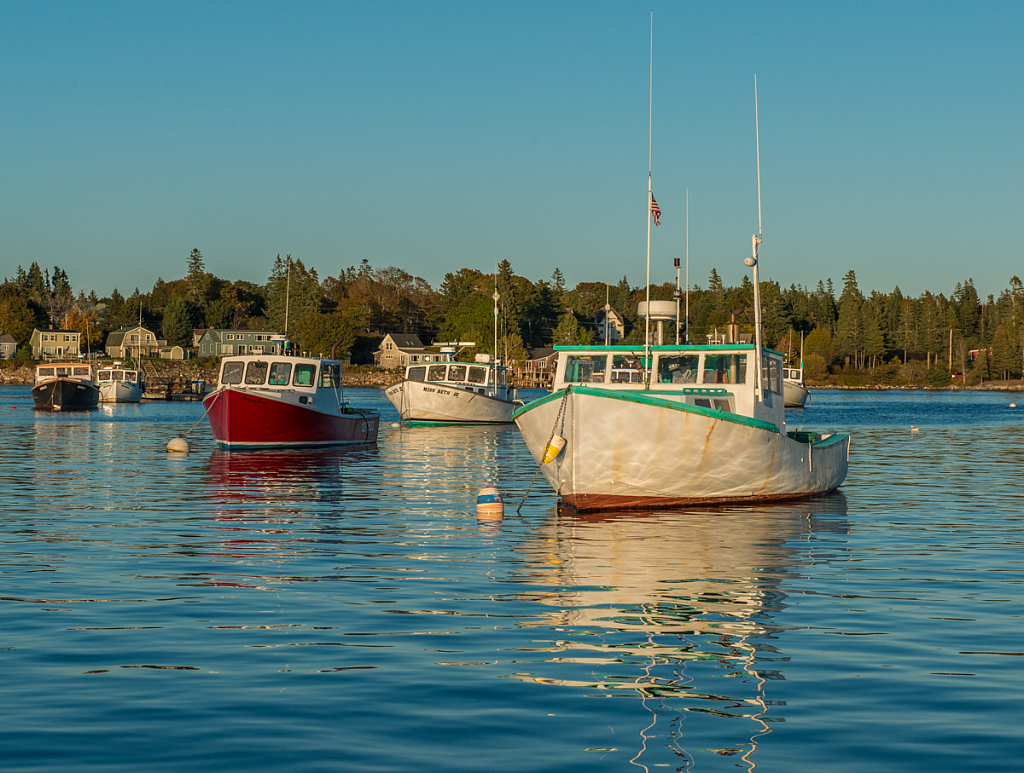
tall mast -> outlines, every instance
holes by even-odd
[[[745,260],[746,265],[752,268],[755,321],[755,356],[754,379],[755,395],[758,400],[763,401],[763,389],[761,367],[763,355],[762,350],[761,309],[759,287],[758,256],[758,246],[762,241],[760,168],[759,155],[759,130],[756,73],[754,77],[755,91],[755,127],[757,170],[758,208],[758,233],[752,236],[752,257]]]
[[[289,310],[290,288],[290,267],[291,263],[290,254],[287,257],[286,284],[286,307],[285,328],[284,333],[286,340],[288,335]]]
[[[649,388],[650,374],[650,254],[651,220],[653,216],[653,196],[651,184],[652,159],[653,93],[653,9],[651,13],[650,59],[649,108],[649,178],[647,220],[647,249],[646,272],[646,301],[644,362],[645,376],[644,380],[645,388]]]
[[[688,186],[686,189],[686,260],[685,273],[686,285],[685,308],[685,342],[688,346],[690,342],[688,329],[689,307],[689,285],[688,272],[689,260],[688,237]]]

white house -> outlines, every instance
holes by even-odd
[[[597,329],[596,339],[595,343],[603,345],[606,340],[613,345],[625,337],[625,322],[623,317],[614,308],[607,311],[603,308],[597,311],[595,320]]]

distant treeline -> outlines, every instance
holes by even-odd
[[[96,348],[112,330],[141,322],[173,345],[191,346],[193,328],[263,329],[287,333],[304,351],[325,352],[339,339],[359,362],[372,361],[372,351],[385,333],[416,333],[422,341],[474,341],[478,345],[467,354],[493,351],[493,292],[498,291],[500,349],[520,361],[532,348],[594,341],[598,314],[608,302],[626,321],[626,343],[643,344],[644,324],[635,311],[647,288],[631,286],[625,276],[616,285],[585,281],[568,290],[559,268],[547,279],[533,281],[515,274],[509,261],[500,262],[496,275],[465,268],[446,275],[439,289],[399,268],[374,269],[367,260],[324,279],[298,259],[275,257],[265,284],[218,278],[206,270],[202,253],[195,248],[187,258],[183,279],[159,280],[147,294],[137,289],[127,297],[116,289],[105,297],[73,287],[66,272],[55,266],[51,273],[34,263],[0,285],[0,331],[27,345],[33,327],[52,325],[80,330]],[[928,369],[948,375],[951,351],[954,371],[971,380],[1021,377],[1024,360],[1024,285],[1016,275],[998,297],[980,299],[970,278],[958,284],[948,296],[926,292],[914,299],[899,291],[861,293],[853,270],[846,274],[838,299],[830,279],[814,287],[763,282],[761,288],[763,333],[766,344],[798,359],[802,333],[807,376],[813,379],[842,374],[874,374],[879,380],[917,383],[928,378]],[[753,286],[746,276],[739,287],[725,287],[713,268],[706,287],[692,286],[689,296],[689,338],[696,344],[724,328],[733,313],[745,333],[753,330]],[[675,288],[671,282],[650,287],[651,300],[672,300]]]

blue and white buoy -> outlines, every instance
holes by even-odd
[[[489,520],[500,520],[503,514],[504,507],[502,498],[499,491],[494,485],[486,486],[480,490],[477,496],[477,512],[478,518],[483,518]]]

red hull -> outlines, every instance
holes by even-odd
[[[203,401],[215,440],[221,445],[231,447],[274,447],[377,443],[380,417],[375,413],[362,413],[357,410],[344,414],[327,414],[309,408],[232,389],[222,389],[208,396]]]

